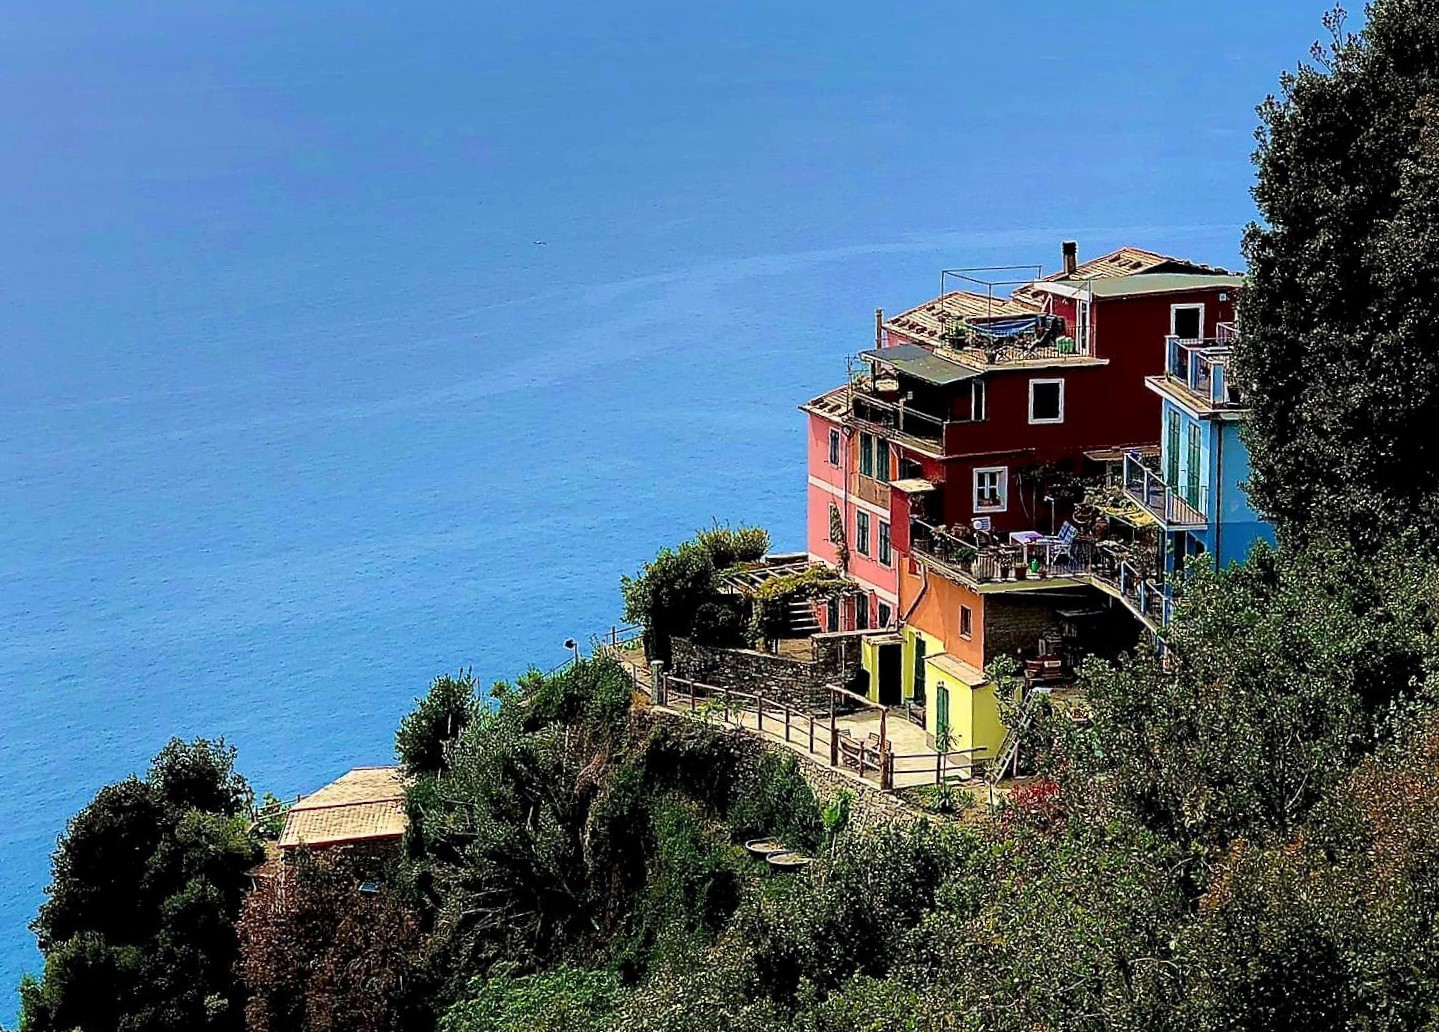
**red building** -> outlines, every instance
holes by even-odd
[[[1062,272],[1015,279],[1011,270],[960,270],[941,273],[941,297],[886,320],[877,313],[875,349],[861,353],[847,383],[800,406],[809,416],[807,552],[816,559],[844,567],[868,592],[868,604],[830,610],[826,629],[892,626],[899,618],[899,561],[908,554],[911,527],[978,524],[999,535],[1032,529],[1052,534],[1067,511],[1054,486],[1094,461],[1119,457],[1129,448],[1157,446],[1159,399],[1145,387],[1145,376],[1161,376],[1164,356],[1154,343],[1168,336],[1199,340],[1234,317],[1233,297],[1243,280],[1218,269],[1129,247],[1081,264],[1074,243],[1065,243]]]

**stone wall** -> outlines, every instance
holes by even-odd
[[[1059,644],[1059,620],[1054,602],[1037,597],[1026,597],[1022,594],[1009,595],[996,593],[986,596],[984,616],[984,659],[986,667],[995,659],[1001,656],[1015,657],[1021,652],[1027,656],[1032,656],[1039,640],[1048,637],[1052,648]]]
[[[818,633],[808,640],[808,656],[779,655],[747,649],[726,649],[698,645],[684,638],[672,638],[672,661],[668,673],[692,681],[749,693],[762,693],[766,699],[804,711],[827,711],[829,703],[827,687],[831,685],[847,687],[859,671],[862,632]]]

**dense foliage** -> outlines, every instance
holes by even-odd
[[[54,854],[48,896],[32,926],[46,961],[42,978],[21,985],[22,1027],[26,1032],[126,1030],[240,1030],[243,1026],[243,994],[234,971],[237,952],[233,923],[248,881],[244,873],[260,859],[260,847],[248,829],[249,787],[234,771],[234,750],[219,742],[173,740],[156,756],[146,776],[106,786],[69,824]]]
[[[1367,8],[1367,25],[1356,35],[1345,33],[1342,13],[1329,16],[1334,41],[1314,54],[1317,61],[1283,77],[1281,96],[1262,105],[1255,196],[1264,224],[1251,226],[1244,240],[1250,280],[1241,298],[1242,338],[1235,349],[1237,372],[1254,412],[1246,438],[1252,458],[1254,494],[1264,511],[1276,519],[1283,542],[1331,537],[1369,551],[1399,529],[1418,527],[1420,544],[1439,542],[1439,442],[1430,425],[1439,402],[1439,350],[1435,349],[1434,297],[1439,296],[1439,6],[1432,0],[1381,0]]]
[[[242,976],[251,996],[245,1008],[246,1028],[251,1032],[395,1032],[427,1028],[431,1021],[423,934],[414,909],[390,887],[365,883],[369,873],[345,856],[303,854],[284,865],[274,865],[246,899],[238,924]]]
[[[476,695],[477,682],[470,671],[466,670],[453,677],[447,674],[435,678],[427,694],[416,701],[416,708],[404,717],[396,733],[396,752],[403,768],[410,775],[438,774],[447,768],[445,749],[476,717],[479,705]]]
[[[732,528],[716,525],[673,549],[664,548],[634,576],[621,579],[625,620],[643,626],[646,655],[653,659],[670,660],[672,637],[691,635],[697,628],[704,643],[724,646],[747,644],[747,621],[734,609],[735,603],[720,591],[717,577],[727,569],[762,558],[770,548],[769,533],[758,527]]]

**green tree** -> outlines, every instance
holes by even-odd
[[[767,531],[754,527],[730,528],[716,525],[673,549],[665,548],[634,577],[621,577],[625,620],[644,626],[645,653],[652,659],[671,660],[671,637],[689,635],[702,605],[720,602],[717,575],[727,568],[759,559],[769,550],[770,540]],[[705,624],[706,631],[711,629],[712,621]]]
[[[1418,542],[1431,551],[1439,539],[1439,439],[1431,430],[1439,402],[1439,351],[1435,347],[1434,297],[1439,296],[1439,22],[1433,0],[1378,0],[1367,7],[1367,23],[1358,34],[1346,34],[1342,11],[1329,15],[1332,43],[1314,50],[1314,61],[1281,78],[1281,95],[1262,104],[1254,195],[1264,223],[1250,226],[1243,241],[1250,274],[1240,307],[1243,336],[1235,347],[1235,374],[1253,408],[1246,435],[1252,462],[1252,494],[1288,543],[1333,538],[1371,552],[1398,528],[1418,527]]]
[[[539,974],[517,975],[513,965],[502,965],[487,977],[472,980],[465,998],[452,1005],[439,1021],[439,1032],[601,1032],[608,1028],[612,1015],[624,994],[614,973],[563,967]]]
[[[1359,563],[1343,550],[1277,553],[1259,548],[1248,563],[1219,572],[1201,566],[1191,570],[1175,620],[1167,631],[1167,655],[1146,650],[1118,664],[1090,663],[1082,671],[1093,711],[1093,734],[1083,743],[1089,756],[1077,765],[1078,799],[1095,799],[1086,779],[1106,774],[1104,800],[1116,800],[1156,831],[1206,852],[1221,850],[1235,837],[1271,833],[1287,835],[1363,755],[1409,726],[1418,709],[1433,702],[1429,679],[1439,654],[1434,623],[1439,583],[1430,567],[1407,561],[1402,547]]]
[[[234,923],[248,880],[245,872],[262,858],[243,811],[251,797],[247,784],[234,772],[234,750],[219,742],[172,740],[156,757],[145,780],[133,778],[105,787],[69,824],[54,853],[48,897],[32,926],[45,959],[43,978],[27,980],[21,989],[22,1027],[26,1032],[126,1030],[237,1030],[242,1027],[242,992],[233,971],[237,954]]]
[[[416,708],[403,718],[396,734],[396,751],[406,773],[413,776],[440,773],[447,768],[446,749],[475,718],[479,708],[476,692],[476,680],[468,669],[453,676],[446,674],[436,677],[426,695],[416,701]]]

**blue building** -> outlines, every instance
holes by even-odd
[[[1156,518],[1164,532],[1163,572],[1168,575],[1180,570],[1188,555],[1209,554],[1220,568],[1244,559],[1257,540],[1274,541],[1274,529],[1253,510],[1243,486],[1250,474],[1249,456],[1239,432],[1247,408],[1226,375],[1234,328],[1221,323],[1216,338],[1205,341],[1168,337],[1165,375],[1146,378],[1147,386],[1162,398],[1161,472],[1155,474],[1134,455],[1125,458],[1125,491]]]

